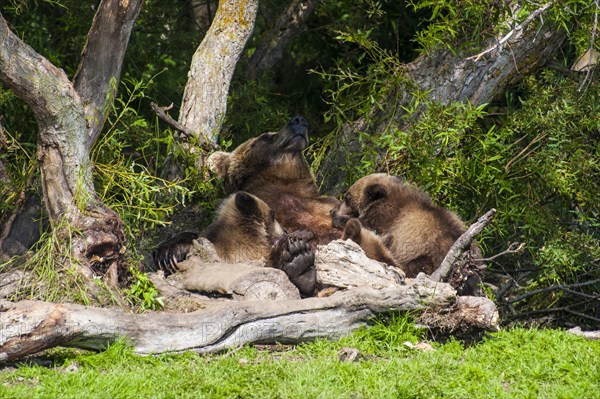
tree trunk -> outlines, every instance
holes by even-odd
[[[194,132],[199,142],[209,141],[215,143],[225,115],[228,91],[233,72],[248,39],[251,35],[253,30],[258,6],[258,0],[221,0],[216,14],[209,30],[193,56],[179,116],[179,123]]]
[[[507,87],[548,62],[553,55],[558,51],[567,37],[565,31],[548,21],[542,25],[530,24],[520,29],[515,29],[515,33],[501,46],[494,47],[492,42],[486,54],[468,57],[463,54],[455,54],[448,50],[437,51],[430,55],[424,54],[408,65],[409,77],[424,91],[429,91],[432,99],[445,103],[457,101],[480,105],[489,102],[505,91]]]
[[[316,0],[293,0],[289,6],[284,10],[275,23],[262,35],[255,51],[248,61],[246,72],[250,77],[256,79],[265,71],[272,67],[282,58],[289,43],[295,36],[303,31],[306,21],[313,12],[316,4]]]
[[[404,73],[422,92],[427,92],[430,98],[441,103],[468,102],[476,106],[490,102],[497,96],[505,91],[508,86],[517,82],[527,74],[546,64],[561,47],[566,38],[566,32],[547,20],[540,24],[534,23],[529,19],[501,38],[489,42],[489,47],[480,54],[472,55],[453,52],[444,48],[424,53],[398,73]],[[353,160],[345,159],[345,154],[361,154],[362,150],[356,140],[356,131],[367,131],[374,135],[380,134],[391,126],[404,127],[401,117],[407,112],[402,108],[410,104],[412,98],[408,90],[395,98],[390,98],[385,109],[373,111],[380,117],[372,119],[377,122],[368,122],[363,118],[347,123],[342,135],[319,171],[323,181],[324,192],[338,193],[342,190],[338,183],[345,181],[344,172],[339,170],[339,165]],[[542,12],[549,7],[549,3],[538,10]],[[397,88],[399,92],[406,88]]]
[[[119,216],[100,201],[95,192],[92,179],[92,165],[89,157],[90,133],[97,137],[106,116],[105,112],[109,100],[105,94],[118,78],[120,66],[110,65],[95,57],[103,57],[110,53],[111,63],[121,62],[126,45],[123,41],[130,35],[124,31],[130,31],[142,1],[121,3],[117,0],[107,0],[102,2],[93,24],[80,66],[78,85],[84,92],[83,99],[61,69],[57,68],[27,45],[11,32],[4,19],[0,14],[0,80],[31,106],[38,124],[38,158],[41,174],[43,201],[53,229],[59,229],[65,246],[72,245],[71,254],[83,273],[90,278],[95,274],[105,276],[109,282],[116,283],[123,266],[122,258],[125,240],[123,224]],[[112,24],[107,31],[97,25],[112,18],[127,24],[122,31]],[[123,19],[116,18],[114,13],[126,15]],[[100,68],[92,67],[92,62],[99,62]],[[84,101],[88,104],[88,115],[84,109]],[[119,44],[111,45],[112,39],[119,40]],[[120,3],[126,4],[124,8],[118,8]]]
[[[133,26],[141,9],[142,0],[131,0],[127,1],[115,0],[102,0],[94,17],[81,58],[78,70],[73,80],[75,88],[81,97],[84,104],[85,116],[88,123],[88,149],[92,146],[101,132],[107,117],[111,110],[112,103],[117,91],[123,60]]]

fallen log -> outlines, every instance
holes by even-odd
[[[298,343],[319,337],[338,338],[364,325],[377,314],[395,310],[411,310],[438,309],[450,306],[454,302],[456,293],[448,284],[433,282],[423,274],[398,287],[378,289],[370,287],[359,287],[336,293],[330,297],[293,300],[232,301],[210,308],[189,313],[148,312],[143,314],[134,314],[115,309],[97,308],[74,304],[33,301],[11,302],[0,300],[0,360],[13,360],[56,346],[63,346],[99,350],[120,338],[125,338],[132,346],[136,354],[152,354],[170,352],[194,351],[202,353],[214,352],[248,343]]]
[[[367,257],[361,247],[352,240],[335,240],[326,245],[318,247],[315,257],[315,265],[317,272],[317,280],[320,285],[344,288],[363,286],[369,286],[377,288],[392,287],[398,286],[404,279],[404,274],[402,270]]]
[[[189,291],[194,291],[224,294],[236,300],[257,300],[300,299],[300,294],[298,290],[290,281],[286,274],[281,270],[266,267],[240,263],[210,263],[198,262],[196,258],[192,258],[179,265],[184,271],[182,278],[183,288]]]
[[[594,331],[584,331],[578,326],[567,330],[567,332],[575,335],[583,337],[587,339],[594,340],[600,340],[600,330]]]

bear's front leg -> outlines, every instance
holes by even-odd
[[[299,290],[302,296],[306,297],[314,295],[317,286],[316,269],[314,264],[315,258],[315,254],[308,241],[313,235],[309,233],[300,231],[281,237],[272,249],[267,262],[267,266],[279,269],[285,272],[289,279]]]

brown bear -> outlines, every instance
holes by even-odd
[[[402,179],[385,174],[380,173],[366,176],[355,182],[344,195],[344,201],[331,211],[334,226],[344,229],[343,237],[352,239],[358,243],[369,257],[400,267],[408,277],[415,277],[420,271],[430,275],[439,266],[452,245],[467,229],[458,216],[446,209],[436,206],[425,192],[403,183]],[[478,281],[478,276],[468,275],[461,284],[461,292],[473,291]],[[474,243],[471,249],[475,257],[480,258],[480,250]]]
[[[280,131],[267,133],[248,140],[237,147],[232,153],[217,151],[208,158],[208,165],[224,182],[227,193],[243,190],[255,195],[264,201],[274,210],[276,218],[287,231],[307,230],[315,234],[314,242],[324,244],[341,237],[341,230],[332,226],[330,210],[340,203],[337,199],[320,194],[313,174],[302,152],[308,146],[308,125],[304,117],[296,116],[289,121]]]
[[[314,267],[314,253],[307,241],[307,237],[301,234],[287,235],[275,218],[273,210],[263,201],[257,197],[246,192],[237,192],[225,199],[220,206],[216,218],[206,231],[205,236],[214,246],[219,256],[226,262],[265,261],[267,266],[283,270],[304,296],[312,296],[316,283],[316,271]],[[182,232],[159,245],[153,253],[154,263],[167,274],[177,271],[177,264],[186,258],[194,239],[198,238],[198,233]]]

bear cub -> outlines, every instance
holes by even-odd
[[[210,155],[207,164],[224,182],[227,194],[242,190],[254,195],[264,201],[274,210],[276,218],[287,231],[307,230],[313,233],[315,243],[324,244],[340,237],[342,231],[332,226],[329,210],[338,205],[339,201],[333,197],[323,196],[319,193],[315,178],[302,152],[308,146],[308,124],[304,117],[295,116],[280,131],[266,133],[248,140],[229,153],[218,151]]]
[[[446,209],[436,206],[425,192],[405,184],[402,179],[381,173],[366,176],[356,181],[346,192],[342,203],[331,210],[334,226],[344,230],[343,239],[349,238],[358,243],[369,257],[401,268],[409,278],[414,278],[420,271],[430,275],[439,266],[452,245],[467,229],[458,216]],[[477,267],[464,272],[460,282],[454,284],[461,294],[467,294],[475,291],[480,280]],[[482,258],[478,245],[472,244],[471,251],[475,258]]]
[[[246,192],[237,192],[225,199],[220,206],[216,218],[203,235],[214,245],[219,256],[226,262],[265,261],[267,266],[277,268],[284,271],[303,296],[312,295],[316,285],[316,271],[314,265],[314,252],[306,241],[312,236],[303,231],[288,236],[275,218],[273,210],[263,201],[257,197]],[[199,237],[197,233],[183,232],[158,245],[153,254],[155,265],[167,274],[177,271],[177,264],[185,259],[191,248],[193,240]]]

